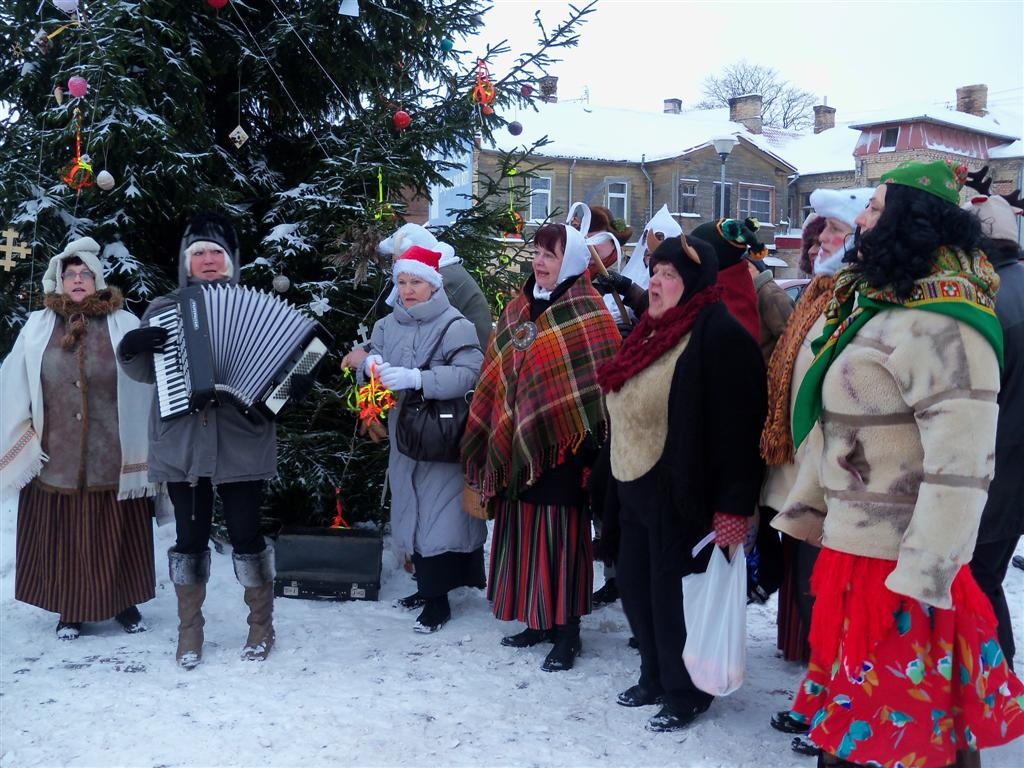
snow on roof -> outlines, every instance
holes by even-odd
[[[656,161],[673,158],[710,144],[712,138],[725,134],[738,136],[787,165],[765,137],[753,134],[740,124],[729,121],[729,109],[691,110],[677,114],[647,112],[566,102],[538,104],[536,113],[529,113],[517,118],[523,126],[523,134],[513,137],[505,131],[495,131],[493,150],[510,151],[523,145],[530,146],[546,135],[550,142],[538,151],[542,156],[572,159],[589,159],[624,162]]]
[[[1003,125],[998,118],[991,115],[980,117],[951,109],[932,106],[931,108],[917,110],[904,107],[897,109],[879,111],[866,121],[856,122],[850,126],[855,129],[859,129],[884,124],[923,121],[933,122],[954,127],[967,129],[977,133],[988,135],[1011,142],[1019,138],[1015,133],[1020,132],[1008,125]]]
[[[994,159],[1017,158],[1024,156],[1024,142],[1018,140],[1010,144],[990,149],[988,153],[990,158]]]
[[[859,132],[851,130],[849,125],[838,125],[833,128],[817,134],[805,134],[791,140],[779,150],[788,161],[798,169],[801,175],[837,172],[856,171],[856,166],[853,151],[859,136]]]

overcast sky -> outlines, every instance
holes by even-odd
[[[998,0],[963,2],[915,2],[908,0],[841,2],[760,2],[677,0],[600,0],[582,28],[579,47],[563,51],[563,59],[548,72],[559,77],[559,100],[581,98],[587,90],[591,104],[660,111],[664,98],[677,97],[688,107],[700,99],[703,78],[740,59],[773,67],[783,77],[837,108],[837,122],[869,118],[872,112],[908,105],[955,103],[956,87],[980,82],[989,86],[989,107],[1007,106],[1024,113],[1024,53],[1022,47],[1024,0]],[[483,39],[491,43],[507,37],[514,53],[528,48],[538,38],[533,13],[538,10],[548,31],[566,16],[568,3],[545,0],[494,0]],[[482,41],[467,42],[474,55],[482,52]]]

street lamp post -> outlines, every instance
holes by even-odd
[[[725,179],[725,164],[728,157],[732,150],[739,141],[732,135],[724,135],[711,140],[716,152],[719,156],[721,161],[720,201],[719,218],[725,218],[725,196],[726,192]]]

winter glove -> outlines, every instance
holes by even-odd
[[[296,373],[290,378],[290,392],[289,399],[294,403],[303,401],[309,396],[313,389],[315,381],[314,377],[308,374]]]
[[[594,287],[603,295],[609,294],[613,292],[622,295],[626,293],[633,284],[633,281],[614,270],[608,270],[607,275],[602,274],[595,277],[593,281]]]
[[[362,365],[362,369],[366,378],[370,378],[372,371],[372,366],[377,365],[378,376],[380,367],[383,363],[383,358],[377,354],[371,354],[366,357]]]
[[[142,327],[131,331],[124,335],[119,346],[119,350],[124,357],[130,358],[144,352],[153,352],[165,345],[169,332],[164,328],[158,327]]]
[[[740,515],[734,515],[715,511],[712,522],[715,535],[715,544],[722,547],[743,544],[747,538],[748,518]]]
[[[393,391],[404,390],[416,390],[421,388],[422,379],[420,370],[416,368],[409,368],[391,365],[383,362],[379,367],[380,380],[382,384]]]

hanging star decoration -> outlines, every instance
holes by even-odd
[[[31,253],[31,249],[22,244],[20,233],[11,229],[7,229],[0,233],[0,266],[7,272],[11,271],[16,265],[16,260],[20,258],[28,258]]]
[[[73,118],[76,124],[75,137],[76,154],[74,159],[61,179],[73,190],[78,191],[93,185],[93,171],[89,156],[81,154],[81,136],[82,118],[80,109],[76,107]]]

